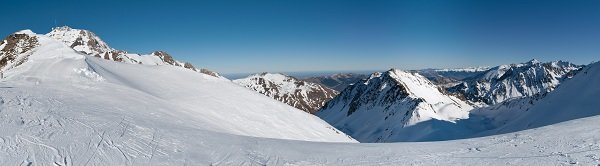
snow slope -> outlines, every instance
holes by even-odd
[[[320,117],[334,126],[361,142],[385,142],[408,141],[417,139],[427,134],[426,130],[412,130],[407,128],[416,124],[434,119],[450,123],[460,119],[467,119],[469,112],[467,112],[473,108],[461,100],[445,94],[435,85],[419,74],[406,72],[394,69],[392,69],[384,73],[375,73],[371,75],[369,79],[362,80],[348,87],[337,96],[326,104],[316,115]]]
[[[190,127],[200,130],[207,130],[232,134],[272,138],[335,142],[353,142],[353,140],[316,117],[243,88],[226,80],[202,74],[182,68],[171,66],[151,66],[121,63],[101,59],[78,53],[64,44],[43,35],[35,35],[40,43],[38,47],[33,48],[26,62],[6,72],[2,84],[6,93],[3,93],[3,100],[18,100],[19,103],[30,102],[35,108],[27,108],[28,111],[38,109],[57,109],[55,110],[45,110],[61,114],[70,114],[81,121],[96,121],[108,124],[123,120],[151,122],[156,123],[161,120],[166,125]],[[25,114],[14,118],[27,118]],[[27,119],[28,123],[35,120]]]

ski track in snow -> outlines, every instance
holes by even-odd
[[[44,93],[48,90],[29,88],[36,91],[19,92],[19,87],[0,89],[2,99],[1,122],[5,129],[13,129],[1,132],[0,143],[0,165],[7,165],[209,165],[379,165],[430,165],[434,164],[469,165],[489,164],[496,165],[527,165],[531,164],[552,165],[591,165],[600,164],[600,129],[593,127],[599,124],[600,116],[596,116],[520,132],[488,137],[461,140],[434,142],[371,144],[326,143],[283,140],[238,136],[190,128],[178,129],[141,123],[142,118],[112,115],[100,116],[90,114],[104,109],[100,106],[86,106],[82,108],[65,100],[52,98],[42,98],[36,95],[22,95],[29,93]],[[87,111],[68,111],[86,109]]]

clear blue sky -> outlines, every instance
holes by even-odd
[[[563,60],[584,64],[600,59],[600,1],[553,1],[549,0],[537,1],[440,0],[390,1],[368,0],[362,1],[280,0],[266,1],[256,0],[232,1],[224,0],[204,1],[148,0],[140,1],[108,0],[100,1],[32,0],[24,1],[8,0],[2,2],[0,33],[6,35],[21,29],[30,29],[38,33],[47,33],[56,24],[91,30],[99,35],[114,48],[139,53],[148,53],[155,50],[165,50],[179,59],[223,73],[343,70],[361,70],[386,69],[392,67],[407,69],[481,66],[520,62],[535,58],[542,61]]]

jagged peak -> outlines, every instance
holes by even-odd
[[[166,51],[158,50],[156,51],[154,51],[150,54],[155,55],[169,55]]]
[[[527,63],[530,64],[537,64],[541,63],[541,62],[534,58],[534,59],[529,60]]]
[[[76,29],[66,26],[58,27],[52,28],[52,31],[46,34],[47,36],[64,43],[77,51],[85,53],[91,55],[98,55],[113,51],[114,49],[108,46],[108,44],[103,41],[94,33],[88,30]]]
[[[80,35],[78,36],[89,36],[93,38],[99,38],[95,33],[89,30],[85,29],[80,29],[72,28],[68,26],[63,26],[59,27],[56,27],[52,28],[52,31],[46,34],[47,36],[66,35],[66,33],[76,33]]]
[[[73,28],[70,27],[65,25],[66,26],[54,27],[53,26],[52,31],[69,31],[73,29]]]

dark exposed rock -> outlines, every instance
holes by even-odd
[[[216,77],[221,77],[219,73],[212,71],[211,71],[207,69],[200,69],[201,74],[202,73]]]
[[[13,63],[15,64],[11,67],[15,67],[23,63],[27,58],[26,56],[21,59],[17,59],[17,55],[28,52],[39,44],[37,39],[35,36],[31,36],[26,34],[11,34],[3,40],[1,45],[5,45],[0,49],[0,69],[4,69],[8,63]],[[15,60],[19,60],[16,63]]]
[[[156,51],[152,53],[152,55],[157,56],[162,59],[165,63],[172,65],[176,64],[175,63],[175,61],[172,56],[167,53],[163,51]]]

